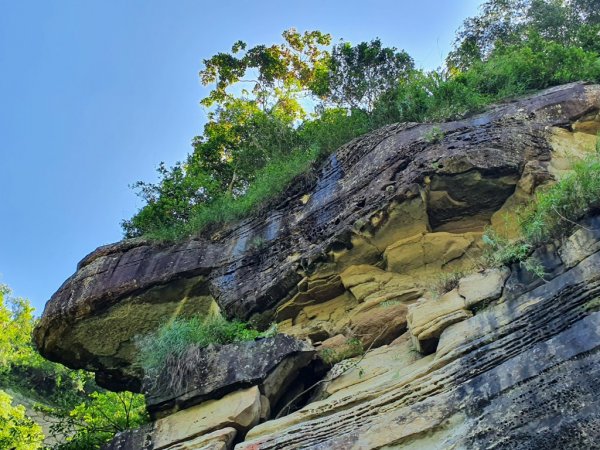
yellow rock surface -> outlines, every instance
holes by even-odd
[[[261,413],[261,403],[259,390],[257,386],[229,394],[218,400],[211,400],[181,411],[156,421],[153,428],[154,450],[166,449],[175,443],[182,442],[224,428],[233,427],[241,431],[245,431],[258,424]]]

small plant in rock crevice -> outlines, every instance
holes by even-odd
[[[321,350],[319,353],[324,362],[329,365],[333,365],[346,359],[361,355],[364,353],[364,348],[362,343],[359,338],[353,337],[347,340],[344,346],[338,349],[328,348]]]
[[[440,142],[444,137],[445,135],[442,129],[438,126],[434,126],[423,135],[423,139],[428,143],[432,144]]]
[[[429,291],[434,298],[438,298],[444,294],[453,290],[458,287],[460,279],[467,275],[468,271],[466,270],[453,270],[449,272],[443,272],[437,275],[435,281],[427,287]]]

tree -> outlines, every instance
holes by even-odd
[[[381,94],[394,86],[400,81],[406,78],[415,65],[412,59],[404,50],[399,51],[392,47],[384,47],[378,38],[368,42],[363,42],[354,46],[346,42],[334,46],[328,65],[328,73],[326,95],[320,95],[334,104],[350,108],[363,108],[370,112],[376,101]]]
[[[28,301],[22,298],[14,298],[10,296],[11,290],[6,286],[0,284],[0,372],[5,372],[9,370],[11,365],[28,358],[34,351],[30,344],[31,340],[30,336],[34,326],[33,309]]]
[[[198,208],[211,203],[223,196],[235,198],[245,193],[250,183],[254,180],[256,172],[274,158],[291,153],[296,146],[297,134],[293,126],[293,120],[287,112],[274,111],[266,112],[253,100],[228,97],[209,114],[209,121],[204,127],[204,133],[192,139],[193,151],[184,163],[179,163],[169,169],[162,163],[158,169],[160,178],[158,183],[137,182],[133,187],[138,190],[138,194],[147,203],[133,218],[122,222],[126,237],[134,237],[156,230],[186,224]]]
[[[0,386],[7,386],[23,392],[33,392],[36,398],[45,398],[45,403],[36,405],[46,416],[47,420],[56,422],[52,429],[57,438],[67,435],[71,436],[67,449],[94,449],[111,438],[116,432],[138,425],[146,420],[145,405],[143,396],[125,392],[117,394],[100,390],[93,381],[93,374],[79,370],[75,371],[44,359],[34,348],[31,338],[31,332],[35,324],[34,310],[27,299],[12,297],[9,287],[0,284]],[[13,406],[9,395],[0,390],[0,449],[30,450],[40,448],[43,437],[40,427],[25,415],[25,409],[20,405]]]
[[[578,46],[587,51],[600,51],[600,0],[488,0],[481,7],[481,13],[477,16],[466,19],[457,34],[454,44],[454,50],[450,53],[447,62],[450,67],[464,70],[472,66],[475,62],[488,60],[495,49],[517,45],[525,45],[537,36],[567,46]]]
[[[215,84],[209,95],[201,103],[208,107],[218,104],[223,104],[232,95],[226,90],[239,83],[248,83],[252,84],[251,95],[264,112],[276,108],[288,111],[292,118],[296,118],[302,114],[303,110],[298,101],[298,95],[309,90],[320,80],[319,74],[324,71],[329,55],[325,47],[331,44],[331,35],[317,31],[308,31],[301,33],[292,28],[283,32],[284,44],[260,45],[247,49],[247,43],[238,40],[232,47],[231,53],[219,53],[204,61],[204,67],[200,74],[203,85]],[[245,91],[246,96],[250,93]]]
[[[56,434],[69,436],[65,442],[57,446],[57,450],[84,450],[97,449],[110,440],[116,433],[137,427],[148,421],[145,405],[144,396],[129,392],[93,392],[82,402],[70,411],[61,415],[56,423],[51,426],[51,431]]]
[[[12,405],[12,398],[5,392],[0,389],[0,448],[4,449],[21,450],[33,450],[41,448],[44,437],[41,426],[40,426],[26,416],[24,407],[19,405],[15,406]]]

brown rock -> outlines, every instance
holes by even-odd
[[[254,317],[265,323],[272,321],[276,308],[294,297],[299,283],[326,262],[339,272],[349,265],[380,264],[379,255],[386,250],[389,267],[394,271],[422,270],[414,265],[422,260],[426,270],[462,263],[452,258],[474,248],[477,238],[462,231],[485,224],[513,193],[525,167],[531,161],[539,161],[560,160],[560,154],[551,147],[548,130],[581,121],[580,133],[594,129],[588,116],[600,108],[600,86],[577,83],[555,88],[494,108],[480,115],[438,125],[444,134],[442,141],[430,146],[422,139],[432,124],[399,124],[387,126],[346,144],[324,161],[315,174],[300,178],[254,216],[173,245],[138,239],[102,247],[83,259],[76,272],[57,291],[47,305],[33,336],[42,355],[71,367],[97,371],[99,381],[135,389],[135,336],[156,328],[163,321],[178,315],[203,314],[218,307],[225,316],[246,319]],[[416,258],[407,259],[394,243],[431,230],[435,233],[423,236],[421,248],[411,240],[407,248]],[[258,237],[266,242],[260,249],[251,244]],[[314,290],[315,298],[336,297]],[[300,303],[304,308],[311,299],[304,297]],[[297,309],[281,317],[293,318]],[[450,232],[440,242],[440,231]]]

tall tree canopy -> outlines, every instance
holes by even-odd
[[[383,46],[382,41],[378,38],[368,42],[363,42],[353,46],[347,42],[343,42],[334,46],[328,66],[328,73],[326,89],[320,93],[322,97],[338,106],[353,108],[362,108],[371,111],[380,95],[393,87],[399,82],[406,79],[414,67],[413,59],[405,51]]]
[[[258,45],[248,49],[246,42],[238,41],[232,46],[232,53],[219,53],[203,61],[205,68],[199,73],[203,85],[215,84],[209,95],[201,103],[206,106],[224,103],[233,96],[226,90],[239,83],[251,83],[252,89],[243,93],[247,95],[251,93],[259,106],[265,111],[269,109],[279,109],[281,113],[297,119],[304,112],[298,100],[298,95],[310,89],[320,80],[320,73],[325,71],[329,55],[327,48],[331,42],[331,35],[318,31],[306,31],[303,34],[292,28],[283,32],[283,44]]]
[[[457,35],[453,50],[448,57],[449,66],[465,70],[475,62],[488,59],[495,49],[526,42],[536,35],[544,39],[567,45],[579,46],[588,51],[600,51],[600,0],[488,0],[482,5],[480,14],[465,20]]]

